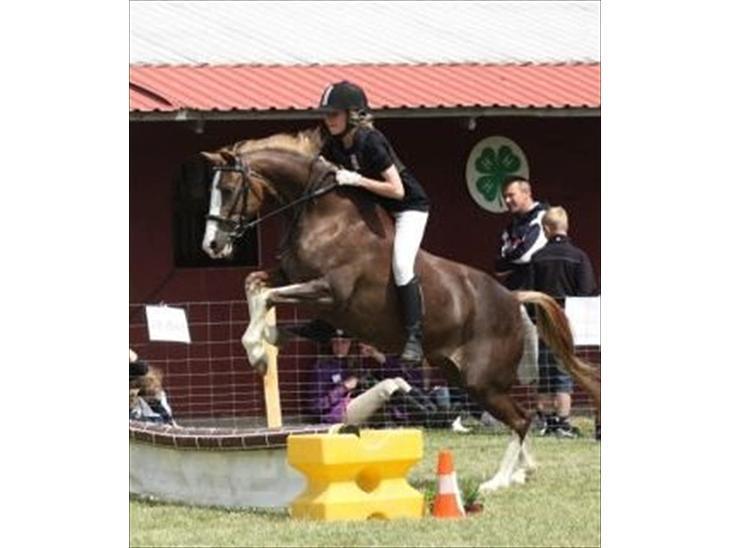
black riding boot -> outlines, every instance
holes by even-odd
[[[422,314],[422,304],[420,282],[416,276],[409,283],[404,286],[396,286],[404,327],[406,331],[407,337],[403,352],[400,357],[401,361],[411,363],[420,364],[423,359],[422,339],[423,341]]]

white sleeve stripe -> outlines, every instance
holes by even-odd
[[[525,264],[530,262],[532,255],[546,245],[547,239],[542,229],[541,222],[545,214],[545,210],[539,212],[535,219],[529,223],[532,225],[538,225],[539,229],[538,237],[531,247],[520,257],[512,262],[518,264]]]

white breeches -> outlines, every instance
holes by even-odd
[[[416,256],[421,244],[428,218],[428,212],[412,210],[408,210],[400,212],[395,212],[395,232],[392,265],[396,286],[403,286],[409,283],[415,276],[414,268]]]

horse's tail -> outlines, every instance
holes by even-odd
[[[574,342],[567,316],[557,302],[551,297],[543,293],[534,291],[515,291],[514,293],[520,303],[529,303],[537,306],[537,327],[540,336],[560,360],[574,379],[587,391],[594,401],[597,416],[600,421],[600,388],[597,369],[574,354]]]

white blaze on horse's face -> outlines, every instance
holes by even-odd
[[[229,233],[221,229],[218,222],[209,219],[206,223],[206,228],[202,248],[211,258],[218,259],[230,256],[233,250],[233,245]],[[217,171],[214,176],[211,185],[209,215],[220,216],[222,204],[222,195],[218,185],[221,176],[221,172]]]

